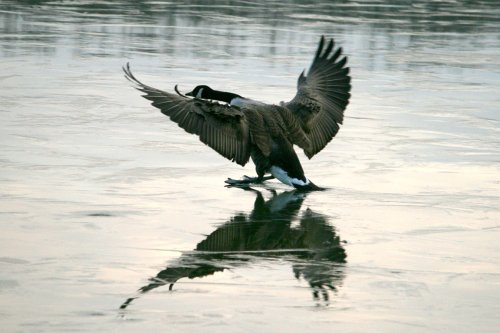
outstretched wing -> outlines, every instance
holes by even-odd
[[[315,56],[306,76],[303,71],[298,79],[298,92],[290,102],[282,104],[300,119],[301,125],[310,142],[308,146],[299,146],[304,149],[305,154],[310,158],[320,151],[329,143],[339,130],[339,124],[342,124],[344,111],[349,101],[351,87],[350,83],[349,68],[345,66],[348,57],[342,56],[342,48],[336,48],[332,38],[325,47],[325,38],[322,36]]]
[[[243,166],[248,162],[250,156],[249,131],[248,123],[244,114],[239,109],[228,106],[199,99],[193,99],[169,93],[146,85],[139,81],[132,73],[127,62],[127,66],[123,68],[126,78],[136,85],[137,89],[145,93],[143,97],[151,101],[153,106],[159,109],[172,120],[187,132],[198,135],[200,140],[228,159],[237,163]]]

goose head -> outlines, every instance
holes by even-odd
[[[198,85],[190,92],[185,95],[190,96],[196,98],[211,100],[215,100],[227,103],[232,105],[234,100],[240,100],[245,99],[239,95],[229,92],[215,90],[205,85]]]
[[[197,85],[191,92],[187,93],[186,92],[186,96],[191,96],[197,98],[209,99],[213,99],[212,97],[214,94],[214,90],[209,87],[206,85]]]

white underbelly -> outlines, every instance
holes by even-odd
[[[272,166],[270,170],[271,174],[277,179],[283,183],[290,186],[296,185],[300,186],[304,186],[309,184],[309,179],[308,181],[307,177],[305,182],[299,179],[290,177],[286,171],[281,168],[277,166]]]

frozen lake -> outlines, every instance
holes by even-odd
[[[282,1],[19,1],[1,0],[0,11],[0,323],[4,332],[155,332],[498,332],[500,305],[500,9],[497,0],[455,1]],[[335,39],[349,58],[353,89],[344,124],[336,138],[310,161],[297,149],[308,178],[329,190],[302,195],[275,180],[246,190],[224,187],[224,179],[256,174],[252,162],[243,168],[221,157],[153,108],[124,78],[121,68],[128,61],[139,80],[172,93],[175,83],[185,93],[201,83],[270,103],[289,100],[295,95],[297,76],[310,65],[321,34]]]

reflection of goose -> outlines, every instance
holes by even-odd
[[[260,192],[253,190],[257,193],[254,208],[250,214],[237,214],[228,222],[218,228],[197,245],[194,251],[184,253],[174,262],[151,279],[149,284],[139,289],[141,294],[167,284],[172,288],[174,283],[183,278],[201,278],[224,270],[248,264],[260,258],[282,257],[292,262],[295,277],[305,279],[313,290],[314,299],[319,299],[321,293],[324,300],[328,300],[327,290],[335,290],[335,285],[343,279],[342,265],[337,265],[345,262],[346,254],[333,227],[327,223],[327,218],[308,209],[298,216],[305,194],[294,191],[286,192],[274,196],[266,202]],[[127,300],[121,307],[126,308],[135,297]]]
[[[144,97],[187,132],[199,136],[200,140],[225,157],[243,166],[251,157],[256,166],[257,177],[238,181],[230,179],[226,182],[233,184],[260,182],[274,177],[286,184],[302,190],[316,190],[320,189],[306,178],[299,160],[293,148],[294,144],[303,149],[308,158],[311,158],[328,144],[337,133],[343,120],[343,113],[349,101],[351,89],[349,71],[345,66],[347,58],[342,56],[341,48],[334,48],[333,38],[326,44],[322,36],[315,56],[306,77],[302,72],[298,79],[297,93],[291,101],[277,105],[271,105],[248,99],[233,93],[214,90],[204,85],[198,86],[191,92],[185,95],[195,97],[191,99],[179,93],[175,95],[146,85],[135,78],[128,65],[124,70],[127,78],[135,84],[139,90],[145,93]],[[220,101],[228,104],[222,104],[212,101]],[[272,176],[264,177],[269,172]]]

